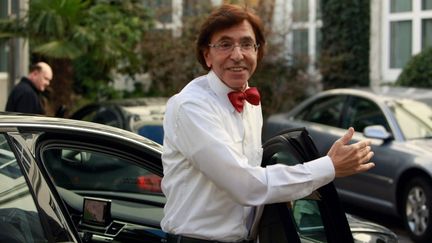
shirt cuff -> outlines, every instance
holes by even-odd
[[[320,187],[329,183],[334,180],[335,176],[335,171],[333,163],[330,157],[329,156],[326,156],[319,158],[303,164],[306,166],[315,180],[313,182],[313,186],[314,190],[318,189]]]

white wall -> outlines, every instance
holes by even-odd
[[[4,111],[5,109],[6,104],[7,100],[9,94],[8,93],[9,88],[8,87],[8,77],[7,73],[1,72],[0,73],[0,111]]]
[[[370,50],[369,57],[370,65],[369,63],[370,69],[370,86],[375,87],[380,85],[383,79],[382,71],[383,59],[382,54],[381,56],[382,51],[382,47],[383,41],[382,34],[382,1],[371,1],[371,10],[370,15],[371,13],[370,26]]]

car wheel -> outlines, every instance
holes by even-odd
[[[411,180],[406,186],[404,191],[403,204],[403,218],[405,227],[408,231],[412,239],[416,242],[430,242],[430,239],[432,239],[432,219],[431,215],[432,211],[431,204],[432,206],[432,187],[429,181],[424,178],[419,177]]]

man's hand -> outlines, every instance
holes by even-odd
[[[371,150],[370,143],[371,145],[371,141],[369,140],[360,141],[354,144],[347,144],[351,140],[354,133],[354,128],[350,127],[345,135],[336,141],[332,146],[329,151],[327,155],[332,159],[335,170],[335,177],[343,177],[366,171],[370,169],[376,165],[372,162],[368,162],[374,154]]]

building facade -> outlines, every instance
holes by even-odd
[[[412,56],[417,54],[427,47],[432,47],[432,0],[371,0],[370,11],[371,11],[370,28],[370,85],[374,86],[394,83],[397,79],[403,68]],[[323,0],[275,0],[275,5],[274,26],[286,34],[286,44],[288,55],[302,56],[307,56],[310,61],[309,70],[313,72],[317,72],[315,66],[320,54],[321,27],[322,27],[320,2]]]
[[[405,65],[412,56],[417,54],[426,48],[432,46],[432,0],[370,0],[371,17],[370,22],[370,86],[394,83]],[[291,57],[304,57],[309,61],[308,72],[319,78],[319,71],[317,67],[317,59],[319,61],[322,23],[321,16],[321,0],[252,0],[247,2],[252,6],[259,6],[259,1],[269,1],[273,7],[272,29],[274,33],[279,33],[272,38],[278,38],[285,47],[284,55]],[[26,74],[29,63],[28,43],[23,40],[13,40],[5,43],[0,43],[0,110],[4,109],[7,96],[14,83],[22,76]],[[204,0],[171,0],[149,1],[145,0],[145,4],[150,4],[153,8],[158,9],[162,6],[169,10],[158,16],[156,28],[172,31],[174,36],[181,36],[183,16],[198,14],[193,8]],[[28,7],[28,0],[0,0],[0,18],[7,18],[23,15]],[[221,5],[225,0],[205,0],[213,6]]]

